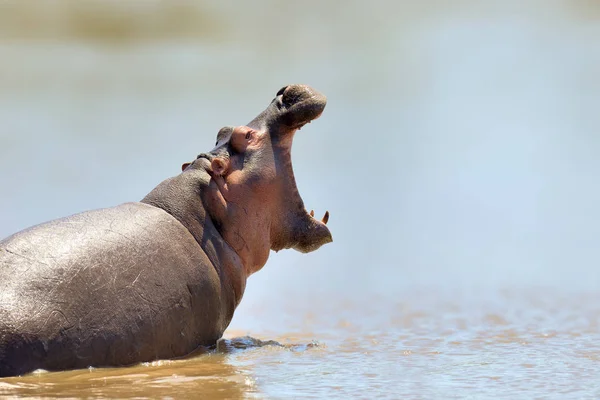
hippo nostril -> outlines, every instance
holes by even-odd
[[[303,102],[308,101],[315,96],[319,92],[316,92],[311,88],[305,85],[289,85],[281,91],[282,95],[282,102],[286,108]]]
[[[319,117],[325,108],[327,100],[325,96],[307,85],[300,84],[286,85],[278,91],[276,96],[266,110],[248,124],[250,128],[259,130],[266,126],[270,128],[282,128],[277,129],[280,133],[294,131],[309,122]]]
[[[276,96],[283,95],[284,91],[289,87],[287,86],[285,86],[279,90],[276,95]]]

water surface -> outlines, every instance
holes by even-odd
[[[35,224],[81,211],[141,199],[162,180],[179,172],[181,164],[212,147],[217,130],[225,125],[246,123],[264,108],[283,84],[307,83],[324,92],[330,100],[322,118],[303,129],[295,138],[293,158],[298,187],[308,208],[320,215],[329,209],[334,242],[307,256],[287,250],[272,255],[266,267],[248,280],[247,290],[226,335],[225,351],[212,350],[185,360],[163,361],[126,368],[44,373],[0,380],[0,396],[51,398],[194,398],[200,396],[211,398],[600,398],[600,269],[600,185],[600,128],[598,71],[600,67],[599,7],[584,1],[500,1],[348,2],[346,6],[320,1],[283,4],[264,0],[250,4],[187,2],[171,7],[159,2],[103,3],[74,7],[72,1],[33,7],[24,2],[1,2],[0,16],[0,238]],[[284,344],[254,346],[247,337]]]
[[[244,336],[245,331],[230,329],[220,347],[184,360],[160,361],[127,368],[99,369],[35,374],[0,380],[0,395],[65,398],[70,397],[140,397],[189,398],[197,396],[212,398],[283,398],[298,397],[327,398],[537,398],[552,395],[563,398],[595,398],[600,395],[599,371],[600,349],[598,329],[600,311],[598,294],[551,293],[545,290],[481,292],[452,292],[431,288],[419,291],[407,290],[401,294],[323,303],[304,299],[300,305],[291,300],[280,307],[288,312],[279,318],[246,311],[243,321],[256,318],[257,324],[245,324],[254,337],[263,339],[263,344]],[[265,328],[266,323],[278,319],[279,323]],[[263,308],[279,308],[264,304]]]

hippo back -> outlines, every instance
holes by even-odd
[[[64,369],[108,365],[122,365],[187,354],[199,345],[213,343],[220,337],[227,324],[222,314],[221,288],[218,273],[196,240],[179,221],[161,209],[141,203],[128,203],[117,207],[87,212],[39,225],[18,233],[0,242],[0,376],[26,372],[39,368]]]

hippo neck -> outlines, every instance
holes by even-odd
[[[211,180],[208,186],[201,195],[207,213],[216,226],[220,234],[223,238],[242,260],[247,276],[260,270],[267,262],[270,252],[270,233],[272,218],[270,210],[265,206],[269,201],[265,197],[270,191],[257,187],[255,192],[249,193],[245,190],[229,186],[226,196],[215,181]]]
[[[141,202],[163,209],[179,221],[192,235],[212,263],[219,275],[227,308],[226,312],[230,320],[244,293],[247,276],[243,262],[237,254],[222,237],[202,202],[200,193],[207,187],[208,175],[193,172],[175,176],[164,181],[148,194]]]

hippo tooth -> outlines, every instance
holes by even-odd
[[[327,210],[322,220],[322,223],[327,224],[327,223],[329,219],[329,213]]]

